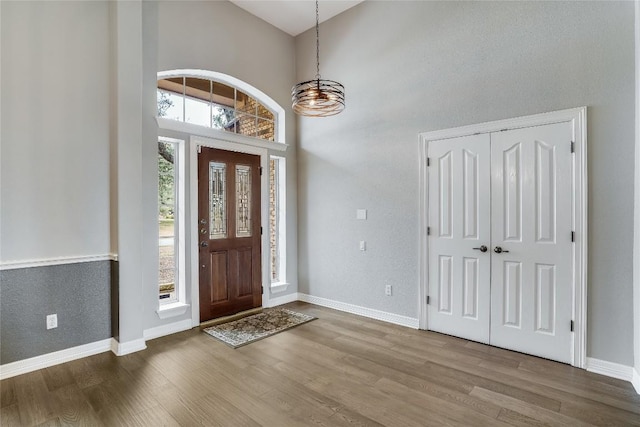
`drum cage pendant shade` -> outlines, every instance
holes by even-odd
[[[295,113],[305,116],[314,117],[322,117],[331,116],[339,113],[344,110],[345,106],[344,86],[336,81],[321,79],[319,68],[319,23],[318,0],[316,0],[316,57],[317,73],[314,80],[307,81],[296,84],[292,89],[292,107]]]

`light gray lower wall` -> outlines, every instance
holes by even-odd
[[[110,302],[111,272],[111,261],[97,261],[91,262],[0,271],[0,365],[110,338],[111,334],[111,306]],[[58,328],[46,330],[46,314],[58,314]]]
[[[338,80],[346,86],[346,112],[328,119],[300,119],[298,123],[299,292],[417,318],[419,277],[419,133],[587,105],[588,109],[588,182],[589,188],[588,353],[590,357],[632,366],[633,362],[633,289],[632,284],[634,144],[634,6],[632,2],[430,2],[366,1],[320,25],[322,78]],[[296,37],[297,78],[304,81],[315,76],[315,30]],[[368,208],[368,220],[356,221],[357,208]],[[384,296],[384,285],[394,285],[393,297]],[[358,240],[367,240],[367,251],[358,251]]]

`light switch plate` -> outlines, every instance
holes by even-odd
[[[367,218],[367,210],[365,209],[357,209],[357,212],[356,219],[361,220],[366,220]]]

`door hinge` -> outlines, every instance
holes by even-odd
[[[261,225],[260,230],[260,234],[263,235],[263,228]]]
[[[431,233],[430,227],[427,227],[427,235],[430,235]]]
[[[261,177],[263,174],[263,167],[259,167],[259,172]]]
[[[264,294],[264,287],[261,287],[261,294]]]
[[[571,242],[575,242],[575,233],[573,230],[571,233]]]
[[[427,157],[427,161],[426,163],[428,168],[430,165],[430,159],[431,158]]]
[[[570,325],[570,331],[573,332],[574,330],[574,322],[575,321],[571,320]]]
[[[572,141],[571,144],[571,153],[574,153],[575,151],[575,142]]]
[[[197,149],[198,154],[200,154],[202,151],[202,147],[203,146],[199,145],[198,144]]]
[[[427,296],[427,305],[431,304],[430,303],[430,296]]]

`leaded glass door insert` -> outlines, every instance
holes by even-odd
[[[209,205],[210,239],[218,239],[227,237],[227,221],[226,198],[226,164],[217,162],[209,162]]]
[[[236,237],[251,237],[251,169],[249,166],[241,165],[236,165],[236,204],[237,208],[236,227]]]

